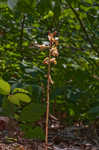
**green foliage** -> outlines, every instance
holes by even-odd
[[[43,116],[46,110],[46,107],[41,105],[42,104],[36,103],[32,103],[28,105],[29,106],[24,107],[20,115],[20,120],[23,121],[28,122],[26,121],[30,122],[34,122],[38,120],[40,120],[41,116]]]
[[[98,116],[99,112],[99,106],[95,106],[97,107],[93,107],[90,111],[89,109],[88,113],[92,114],[96,113]]]
[[[40,0],[38,4],[39,11],[42,13],[44,13],[45,11],[49,12],[47,11],[51,9],[51,4],[52,0],[47,1],[45,0]]]
[[[11,115],[12,112],[14,117],[14,112],[21,108],[21,110],[19,114],[19,118],[24,121],[28,120],[33,122],[37,121],[44,112],[41,111],[41,101],[43,101],[42,105],[45,105],[46,91],[46,85],[47,81],[46,77],[47,69],[42,63],[44,59],[47,54],[47,50],[43,51],[35,47],[35,43],[42,44],[48,44],[48,39],[47,35],[48,31],[57,31],[57,35],[59,38],[59,45],[58,47],[60,56],[58,57],[57,66],[52,66],[51,72],[54,83],[53,88],[50,92],[51,97],[50,101],[51,105],[51,113],[55,105],[56,114],[58,111],[67,113],[67,120],[88,119],[92,118],[93,119],[99,114],[98,109],[99,102],[98,98],[99,88],[99,49],[99,27],[98,29],[99,21],[99,12],[98,7],[99,3],[97,0],[91,1],[93,0],[76,0],[34,0],[1,0],[0,3],[0,69],[0,75],[3,79],[0,78],[0,100],[5,111],[5,114]],[[4,96],[1,95],[8,95],[8,99],[4,101]],[[10,114],[11,107],[15,108]]]
[[[95,106],[91,108],[87,113],[88,114],[86,114],[89,119],[92,120],[96,119],[99,115],[99,106]]]

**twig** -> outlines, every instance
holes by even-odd
[[[22,50],[23,38],[24,25],[25,20],[25,16],[24,14],[21,26],[21,30],[20,39],[20,49]]]

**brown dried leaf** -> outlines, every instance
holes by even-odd
[[[25,150],[23,146],[21,145],[17,147],[16,150]]]

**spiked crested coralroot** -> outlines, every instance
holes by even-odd
[[[48,67],[48,72],[46,78],[47,76],[47,94],[46,99],[47,97],[46,102],[46,125],[45,129],[46,127],[45,144],[45,150],[48,150],[48,128],[49,112],[49,100],[50,96],[49,98],[50,93],[49,95],[50,89],[50,84],[52,84],[53,86],[54,82],[51,77],[51,64],[57,64],[56,57],[59,55],[57,47],[59,43],[58,42],[57,38],[55,38],[56,32],[56,31],[52,33],[49,32],[48,35],[49,45],[43,45],[45,44],[41,45],[37,44],[32,45],[38,48],[40,48],[40,50],[49,50],[49,56],[47,57],[43,60],[43,64],[47,65]]]
[[[55,39],[56,32],[52,33],[48,33],[48,38],[50,43],[49,46],[50,47],[49,50],[49,56],[44,59],[43,63],[48,65],[48,69],[47,80],[47,93],[46,108],[46,129],[45,144],[45,150],[48,150],[48,127],[49,113],[49,108],[50,102],[49,104],[50,96],[49,98],[50,93],[49,95],[50,89],[50,84],[54,84],[54,83],[51,77],[51,64],[57,64],[57,62],[55,56],[56,58],[59,54],[57,48],[58,42],[59,41]],[[55,57],[52,57],[53,56]]]

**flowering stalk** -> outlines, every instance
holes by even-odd
[[[46,128],[45,126],[46,130],[45,143],[45,150],[48,150],[48,128],[49,114],[49,101],[50,95],[49,97],[50,93],[50,84],[53,84],[54,83],[51,77],[51,64],[57,64],[56,59],[56,58],[59,54],[57,49],[58,41],[59,40],[56,40],[54,36],[56,35],[56,32],[52,33],[48,33],[48,37],[50,44],[49,46],[36,44],[35,46],[39,48],[41,49],[39,50],[44,50],[48,49],[49,51],[49,56],[44,59],[43,63],[46,65],[48,65],[48,69],[47,80],[47,92],[46,107]]]
[[[49,102],[50,88],[50,84],[53,84],[53,82],[51,78],[51,71],[50,73],[51,69],[51,63],[57,64],[56,63],[56,58],[55,57],[59,55],[58,54],[57,47],[56,47],[58,43],[57,44],[57,39],[56,41],[54,37],[56,34],[56,32],[52,33],[50,33],[48,34],[48,38],[50,42],[49,55],[50,56],[44,59],[44,64],[48,64],[48,68],[47,83],[47,97],[46,104],[47,102],[46,111],[46,129],[45,144],[45,150],[48,150],[48,128],[49,114]],[[55,56],[53,57],[55,58],[51,58],[51,56]]]

